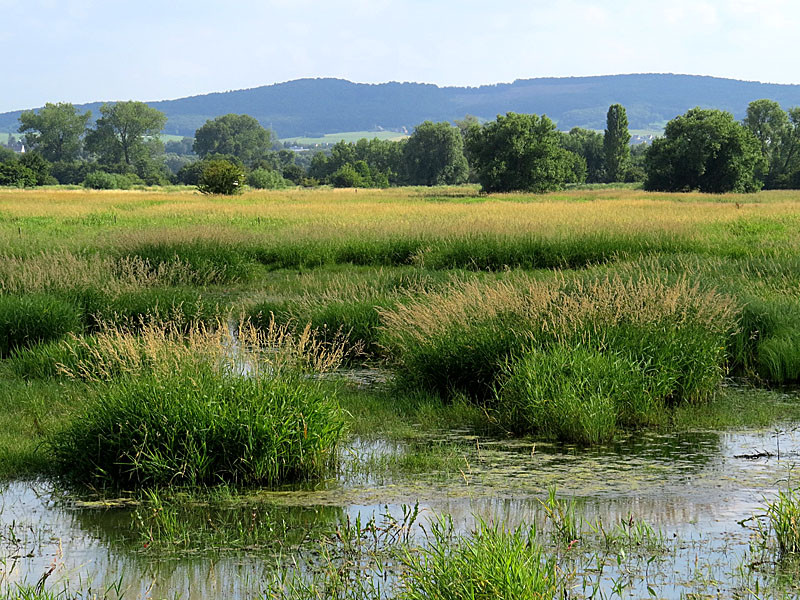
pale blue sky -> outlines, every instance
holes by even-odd
[[[450,85],[479,85],[533,77],[652,72],[690,73],[780,83],[800,83],[800,3],[795,0],[610,0],[605,2],[582,0],[549,1],[473,0],[248,0],[221,2],[206,0],[144,0],[121,2],[110,0],[0,0],[0,41],[5,57],[0,66],[0,111],[34,107],[49,101],[154,100],[258,86],[304,77],[333,76],[360,82],[416,81]]]

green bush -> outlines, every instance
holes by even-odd
[[[273,485],[321,477],[335,461],[345,426],[336,400],[317,383],[287,376],[245,378],[227,374],[213,367],[193,365],[170,374],[144,373],[101,385],[83,413],[49,438],[48,446],[57,472],[72,481],[95,485],[126,486],[197,485],[227,482],[246,485]]]
[[[247,181],[250,186],[257,189],[283,189],[288,187],[292,184],[281,176],[277,171],[262,169],[255,169],[248,174]]]
[[[0,357],[5,358],[18,348],[25,348],[44,341],[59,339],[69,333],[82,331],[80,311],[73,303],[45,294],[30,294],[25,296],[0,295]]]
[[[232,195],[240,193],[243,189],[246,179],[244,169],[236,164],[224,159],[214,159],[216,160],[205,161],[197,185],[198,190],[205,194]]]
[[[108,173],[104,171],[95,171],[86,175],[83,182],[83,186],[90,189],[105,190],[117,189],[124,190],[131,189],[136,181],[131,176],[114,173]]]

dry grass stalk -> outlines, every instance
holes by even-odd
[[[220,321],[210,326],[201,323],[194,323],[188,326],[177,322],[154,322],[142,323],[137,331],[126,327],[107,326],[95,336],[88,338],[73,335],[64,343],[71,358],[57,365],[58,372],[66,377],[90,381],[108,381],[118,376],[146,374],[169,375],[186,368],[187,364],[210,364],[225,372],[253,376],[279,374],[288,370],[321,373],[337,369],[346,350],[342,344],[320,342],[309,325],[297,335],[289,327],[275,324],[274,319],[266,329],[258,329],[245,320],[234,326]]]

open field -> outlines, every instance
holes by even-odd
[[[165,552],[182,565],[162,577],[157,592],[171,598],[192,568],[209,568],[236,593],[202,585],[203,594],[304,598],[371,598],[380,596],[358,573],[391,571],[389,597],[442,598],[452,576],[469,572],[460,598],[487,582],[510,597],[610,597],[617,592],[678,598],[686,585],[703,594],[724,580],[722,596],[756,584],[775,598],[795,593],[798,497],[790,467],[799,452],[800,401],[793,389],[800,377],[800,193],[772,192],[747,195],[658,194],[628,189],[575,190],[544,195],[484,195],[469,186],[453,188],[290,190],[211,198],[179,187],[172,191],[0,190],[0,475],[7,483],[0,548],[20,554],[28,535],[15,525],[42,497],[67,499],[33,511],[56,520],[30,527],[57,528],[78,557],[90,537],[116,559],[92,575],[112,592],[123,565],[132,591]],[[23,561],[21,583],[35,583],[49,562],[46,540]],[[454,515],[421,533],[405,509],[420,501],[426,517]],[[275,567],[275,554],[302,556],[320,567],[312,575],[285,563]],[[247,584],[235,579],[227,551],[246,558]],[[55,490],[29,492],[22,482],[37,477],[56,483]],[[760,510],[752,530],[735,525]],[[66,552],[64,574],[81,569]],[[583,498],[580,511],[562,495]],[[372,517],[385,505],[387,522]],[[74,589],[58,597],[82,597]]]
[[[409,136],[398,132],[390,131],[357,131],[353,132],[346,132],[326,134],[320,137],[304,137],[286,138],[279,140],[282,142],[291,142],[300,145],[334,144],[340,141],[344,141],[348,143],[354,143],[360,139],[366,138],[371,140],[377,138],[383,140],[390,140],[395,141],[403,139]]]

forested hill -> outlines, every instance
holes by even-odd
[[[282,138],[348,131],[411,128],[425,120],[451,121],[471,114],[487,120],[507,111],[546,114],[563,130],[576,126],[594,129],[604,129],[606,112],[610,104],[621,103],[626,107],[631,129],[658,130],[668,120],[694,106],[729,110],[738,118],[743,117],[749,101],[762,98],[771,98],[786,108],[800,105],[800,85],[767,84],[701,76],[658,74],[635,74],[589,77],[525,79],[511,83],[468,88],[411,83],[358,84],[339,79],[303,79],[250,89],[217,93],[166,101],[148,102],[169,116],[164,133],[190,135],[208,119],[227,113],[242,113],[254,116],[266,127],[272,127]],[[0,131],[16,131],[20,112],[0,113]],[[96,115],[100,102],[80,106]]]

